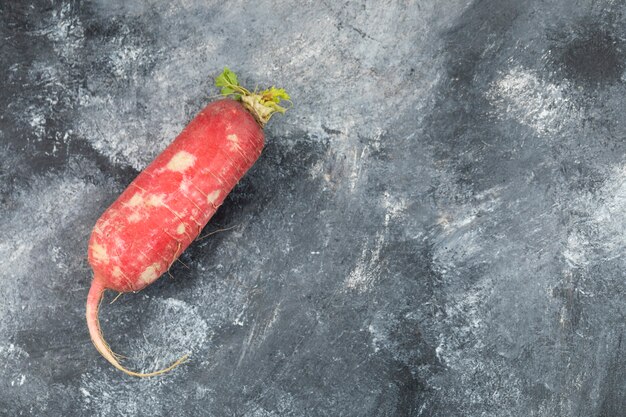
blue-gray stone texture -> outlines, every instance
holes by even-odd
[[[89,1],[0,1],[0,416],[346,416],[619,417],[626,415],[626,155],[626,3],[619,1],[424,0],[420,1]],[[106,297],[100,316],[106,339],[131,369],[153,371],[189,351],[192,360],[164,377],[145,379],[130,378],[111,367],[92,346],[86,328],[83,309],[92,276],[85,256],[89,234],[99,215],[217,92],[211,80],[228,65],[246,86],[282,85],[292,94],[293,106],[285,116],[275,116],[266,129],[267,145],[261,158],[228,198],[203,233],[228,229],[195,242],[165,276],[141,293]]]

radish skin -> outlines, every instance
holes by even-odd
[[[87,297],[86,317],[90,338],[100,354],[116,368],[131,376],[148,377],[163,374],[183,363],[189,355],[182,357],[164,369],[148,373],[133,372],[120,364],[120,356],[114,353],[104,339],[99,323],[99,308],[104,292],[108,289],[122,293],[139,291],[158,279],[196,238],[232,189],[257,160],[264,146],[263,126],[275,112],[284,113],[285,109],[277,105],[282,100],[289,100],[289,96],[281,89],[272,88],[258,93],[251,93],[239,85],[235,75],[226,68],[216,81],[224,96],[234,96],[208,104],[163,152],[131,182],[128,187],[97,221],[90,238],[88,253],[89,262],[95,274]]]

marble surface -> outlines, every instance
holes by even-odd
[[[336,2],[330,1],[1,1],[0,6],[0,331],[0,415],[13,416],[498,416],[623,416],[626,409],[625,273],[626,225],[626,3],[618,1],[453,0]],[[106,339],[132,369],[155,370],[188,351],[190,362],[162,378],[135,379],[114,370],[91,346],[84,320],[84,306],[91,276],[85,253],[90,230],[103,210],[217,92],[211,80],[227,64],[247,86],[279,84],[292,93],[294,108],[269,122],[265,153],[226,201],[204,232],[233,227],[194,243],[167,275],[145,291],[103,304],[101,319]]]

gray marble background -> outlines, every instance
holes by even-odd
[[[0,11],[0,416],[465,416],[618,417],[626,415],[625,267],[626,231],[626,3],[618,1],[538,1],[493,0],[355,1],[56,1],[1,1]],[[216,93],[211,80],[227,64],[247,86],[278,84],[292,93],[294,106],[285,117],[275,117],[267,127],[267,146],[260,160],[229,197],[204,232],[235,226],[194,244],[167,275],[142,293],[125,295],[101,312],[103,331],[114,350],[129,356],[124,363],[135,370],[155,370],[189,350],[191,361],[163,378],[135,379],[114,370],[91,346],[84,320],[84,306],[91,276],[85,253],[90,231],[102,211]]]

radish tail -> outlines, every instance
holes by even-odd
[[[125,368],[119,363],[118,358],[121,355],[116,355],[105,341],[100,327],[98,315],[100,302],[106,289],[100,279],[95,277],[93,281],[88,295],[86,307],[86,315],[87,323],[91,339],[94,345],[101,355],[111,363],[117,369],[129,375],[139,377],[150,377],[163,374],[173,369],[179,365],[185,362],[189,355],[185,355],[166,368],[154,372],[146,373],[140,373],[131,371]]]

